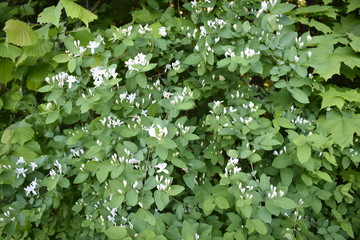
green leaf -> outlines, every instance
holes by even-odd
[[[277,206],[283,209],[293,209],[297,207],[298,206],[292,199],[284,197],[278,197],[280,198],[275,198],[271,200],[274,202],[275,206]]]
[[[105,230],[105,235],[111,239],[122,239],[127,235],[127,231],[124,227],[114,226]]]
[[[230,208],[230,206],[227,200],[227,199],[222,196],[218,196],[215,198],[215,202],[216,206],[217,206],[221,209],[226,209]]]
[[[19,20],[15,20],[11,19],[12,20],[8,20],[5,24],[4,30],[6,34],[6,42],[14,44],[20,46],[28,46],[33,45],[37,43],[38,39],[35,33],[30,27],[28,24],[23,22]]]
[[[252,219],[254,226],[255,224],[255,229],[259,234],[264,235],[267,233],[267,228],[263,221],[262,221],[259,219]]]
[[[303,164],[305,163],[310,159],[311,155],[311,148],[308,144],[305,144],[297,146],[297,154],[298,160],[301,161],[299,162]]]
[[[325,172],[320,171],[316,171],[317,176],[322,179],[326,181],[331,183],[333,182],[329,174]]]
[[[313,57],[309,61],[310,66],[314,68],[314,72],[317,73],[326,80],[330,78],[335,74],[340,74],[340,67],[342,62],[352,68],[356,66],[360,67],[360,59],[353,51],[350,47],[337,47],[334,52],[334,47],[332,41],[325,41],[320,42],[318,46],[313,53]]]
[[[136,81],[139,86],[143,88],[146,88],[147,84],[147,78],[145,74],[146,73],[138,73],[135,78]]]
[[[22,121],[11,125],[7,128],[6,129],[3,134],[1,140],[1,142],[5,144],[10,143],[17,143],[21,145],[23,145],[34,137],[34,131],[32,130],[31,125],[25,122],[26,121]]]
[[[78,184],[83,182],[88,178],[89,174],[84,172],[79,172],[78,175],[77,174],[74,180],[74,184]]]
[[[201,54],[199,53],[193,53],[191,54],[187,57],[183,63],[189,65],[197,65],[203,58]]]
[[[84,22],[87,27],[88,25],[88,23],[93,21],[97,19],[97,16],[88,10],[74,2],[73,0],[60,0],[61,4],[64,8],[67,15],[68,16],[73,18],[77,18]]]
[[[14,61],[15,61],[16,58],[22,55],[23,50],[20,48],[10,44],[1,43],[0,46],[0,57],[9,58]]]
[[[59,111],[53,111],[55,112],[50,112],[47,116],[45,122],[47,124],[49,124],[55,122],[60,116]]]
[[[351,33],[352,34],[348,34],[350,38],[353,41],[350,44],[350,45],[354,51],[359,52],[360,52],[360,36],[357,36]],[[359,2],[360,4],[360,1],[358,1]]]
[[[184,191],[185,188],[183,186],[177,185],[172,185],[171,184],[170,189],[168,192],[169,196],[175,196],[179,194],[183,191]]]
[[[169,201],[169,196],[165,192],[158,190],[156,190],[154,194],[155,202],[156,205],[159,210],[161,211],[166,207],[170,200]]]
[[[13,79],[13,73],[14,67],[15,67],[13,62],[11,60],[7,59],[1,59],[0,57],[0,83],[6,84],[11,80]]]
[[[284,128],[288,128],[293,129],[297,127],[289,121],[291,120],[289,120],[283,117],[277,117],[279,118],[275,118],[272,120],[275,128],[278,130],[280,129],[279,125],[280,126]]]
[[[108,169],[101,169],[101,168],[96,172],[96,176],[97,180],[101,183],[105,181],[108,175],[108,171],[109,173]]]
[[[51,51],[53,47],[53,43],[49,42],[42,41],[38,41],[37,44],[29,46],[24,48],[24,53],[28,54],[26,55],[29,56],[38,57],[42,57],[47,53]]]
[[[215,206],[213,197],[209,197],[205,198],[205,199],[203,203],[203,208],[205,215],[209,215],[214,210]]]
[[[352,0],[347,1],[349,2],[348,6],[347,7],[347,13],[348,13],[357,9],[360,8],[360,1]]]
[[[318,120],[318,129],[322,132],[324,136],[328,136],[330,133],[330,139],[331,139],[343,149],[348,146],[353,146],[353,136],[355,132],[360,134],[360,115],[353,115],[352,118],[348,117],[333,117],[332,119],[328,119],[322,118]]]
[[[296,7],[296,5],[287,3],[279,3],[281,4],[276,4],[273,8],[271,12],[274,15],[282,14],[290,11]]]
[[[53,59],[55,62],[60,63],[65,63],[69,61],[71,57],[67,54],[59,54],[55,56],[54,55]]]
[[[303,91],[298,88],[294,88],[294,89],[289,90],[294,98],[301,103],[308,104],[306,103],[310,103],[308,97]]]
[[[38,16],[38,17],[37,21],[40,23],[51,23],[57,27],[59,27],[60,18],[61,14],[62,7],[60,3],[55,7],[55,6],[48,7],[43,10]]]
[[[251,205],[247,204],[246,204],[241,207],[240,208],[241,213],[246,217],[244,218],[250,218],[252,214],[253,209]]]
[[[135,189],[132,189],[126,193],[126,203],[130,206],[135,206],[138,202],[138,195]]]
[[[285,168],[280,170],[280,174],[282,183],[286,186],[290,186],[291,185],[294,174],[293,170],[289,168]]]
[[[342,229],[352,238],[354,238],[354,236],[353,227],[350,225],[352,224],[346,221],[342,221],[340,225],[341,225]]]

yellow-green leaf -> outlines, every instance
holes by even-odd
[[[61,3],[64,8],[67,15],[68,16],[73,18],[77,18],[84,22],[87,27],[88,25],[88,23],[93,21],[98,18],[97,17],[97,16],[88,10],[76,3],[72,0],[61,0]]]
[[[20,46],[28,46],[33,45],[37,43],[38,39],[35,33],[28,24],[19,20],[15,20],[11,19],[12,20],[8,20],[5,24],[4,30],[6,34],[6,42],[14,44]]]

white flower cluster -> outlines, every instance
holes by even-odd
[[[173,69],[174,71],[178,71],[180,68],[180,64],[182,63],[178,60],[177,60],[171,64],[166,64],[165,69],[164,71],[167,72],[168,70],[172,70]]]
[[[298,48],[303,48],[305,44],[302,40],[301,37],[296,38],[298,37],[295,38],[296,43],[298,46]],[[306,38],[307,42],[311,42],[312,38],[311,35],[308,35]]]
[[[207,25],[211,28],[217,29],[219,27],[220,29],[224,27],[226,23],[224,20],[217,18],[215,18],[215,21],[211,20],[209,20],[207,21]]]
[[[175,95],[171,101],[170,99],[170,104],[173,105],[177,105],[175,104],[182,103],[184,101],[185,97],[191,97],[193,96],[193,92],[192,91],[187,89],[187,87],[184,87],[184,88],[181,94]]]
[[[129,26],[128,28],[121,29],[123,30],[121,31],[124,36],[125,37],[130,35],[133,28],[133,26]]]
[[[206,174],[204,173],[200,176],[196,175],[194,179],[195,184],[198,185],[200,184],[198,183],[205,184],[205,182]]]
[[[273,155],[277,155],[275,156],[282,155],[284,153],[286,153],[287,149],[285,145],[283,148],[284,149],[278,150],[280,151],[275,150],[273,151]]]
[[[247,117],[242,118],[244,117],[240,117],[240,119],[239,119],[241,123],[245,124],[246,125],[247,125],[253,121],[253,118],[251,117],[245,118]]]
[[[256,112],[259,108],[259,107],[255,105],[251,100],[248,104],[243,104],[242,106],[246,109],[250,109],[250,111],[251,113]]]
[[[139,65],[143,67],[148,65],[150,61],[146,60],[146,55],[140,52],[140,53],[137,54],[134,59],[130,58],[125,62],[126,68],[127,66],[130,71],[139,71],[139,69],[134,67],[134,65]]]
[[[176,131],[176,133],[177,137],[180,133],[184,135],[189,132],[190,128],[189,126],[185,126],[182,124],[178,123],[177,125],[179,129],[179,131]]]
[[[118,157],[117,153],[115,153],[110,157],[112,158],[111,162],[112,164],[116,164],[118,161],[121,165],[123,163],[130,164],[134,167],[133,168],[137,169],[139,168],[140,160],[137,160],[134,156],[129,150],[125,149],[124,150],[126,155],[127,155],[126,159],[125,156]]]
[[[167,36],[166,27],[160,27],[158,30],[160,35],[163,37],[166,37]]]
[[[241,171],[241,167],[238,167],[237,165],[239,161],[239,159],[237,158],[230,158],[230,159],[227,164],[225,168],[225,177],[227,177],[240,172]]]
[[[78,48],[79,53],[78,51],[78,53],[73,56],[75,57],[82,56],[82,55],[87,49],[87,48],[80,45],[80,41],[79,40],[75,40],[74,43],[75,47]],[[70,51],[68,54],[71,56]]]
[[[241,181],[238,186],[239,189],[241,193],[240,198],[242,199],[246,198],[244,199],[251,199],[253,198],[253,194],[249,193],[249,192],[253,190],[254,187],[252,186],[247,185],[246,187],[243,187]]]
[[[104,119],[100,119],[101,124],[108,127],[109,128],[114,128],[118,126],[121,126],[124,122],[119,119],[115,116],[114,115],[110,115],[107,117],[102,118]]]
[[[131,104],[133,104],[136,99],[137,95],[136,97],[136,93],[132,93],[130,94],[126,92],[124,93],[119,94],[119,96],[120,102],[124,101],[125,100],[129,102]],[[116,103],[119,104],[119,101],[117,100],[116,99]]]
[[[268,2],[264,1],[261,2],[261,7],[258,12],[256,16],[258,18],[262,12],[266,12],[264,11],[268,10]],[[269,4],[270,3],[272,7],[277,3],[277,0],[269,0]]]
[[[70,149],[71,154],[72,152],[73,157],[80,157],[84,154],[84,150],[82,148],[78,148],[76,149]]]
[[[45,78],[45,81],[49,84],[56,84],[61,88],[63,88],[65,83],[69,84],[68,85],[68,88],[71,88],[73,83],[78,82],[79,82],[75,76],[69,75],[70,74],[63,72],[61,72],[57,74],[50,78],[48,77]]]
[[[239,98],[243,98],[244,96],[244,94],[243,93],[239,94],[241,93],[237,90],[235,94],[232,94],[230,95],[232,99]]]
[[[165,174],[169,174],[169,171],[165,168],[167,167],[167,163],[160,163],[156,165],[155,164],[155,168],[159,169],[155,172],[159,174],[160,173],[164,172]]]
[[[116,225],[115,218],[117,215],[117,208],[113,208],[111,209],[108,207],[106,208],[110,213],[107,217],[109,221],[110,221],[115,225]]]
[[[37,192],[35,191],[36,187],[38,184],[36,181],[36,177],[26,188],[23,189],[26,191],[26,196],[28,196],[31,192],[33,195],[37,195]]]
[[[256,52],[254,52],[256,51],[247,47],[245,50],[240,53],[240,55],[243,59],[244,57],[247,58],[251,57],[257,54],[260,54],[260,51]]]
[[[311,122],[310,121],[303,118],[299,116],[297,116],[296,119],[291,120],[292,123],[295,124],[306,125],[304,124],[308,125],[311,125]]]
[[[141,35],[145,34],[147,32],[151,31],[152,29],[148,27],[148,24],[147,24],[144,26],[140,25],[140,29],[138,31]]]
[[[116,70],[114,67],[106,68],[105,68],[101,66],[97,66],[95,67],[90,69],[92,76],[94,80],[93,85],[94,83],[95,87],[98,87],[104,84],[105,82],[105,80],[109,80],[111,78],[109,77],[116,78],[118,74],[117,72],[116,74]]]
[[[225,57],[231,57],[229,58],[234,57],[235,57],[235,53],[230,49],[232,48],[228,48],[228,49],[225,53]]]
[[[277,192],[277,187],[276,187],[272,185],[270,185],[270,191],[267,195],[268,198],[272,199],[279,196],[279,197],[283,197],[284,195],[284,191],[280,190],[281,191]]]
[[[155,179],[157,183],[157,189],[161,191],[166,191],[169,187],[171,184],[171,179],[169,178],[165,178],[165,180],[163,176],[158,177],[160,176],[156,175],[155,178]]]
[[[148,131],[150,136],[155,138],[159,140],[160,140],[167,136],[168,132],[168,129],[166,127],[162,128],[158,123],[156,126],[153,125],[149,128],[146,130]]]

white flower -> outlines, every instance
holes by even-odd
[[[21,174],[23,177],[27,177],[26,176],[25,172],[29,170],[28,169],[20,168],[16,168],[15,173],[16,171],[17,177],[18,178]]]
[[[16,163],[18,166],[18,164],[22,164],[26,163],[23,157],[21,155]]]
[[[207,34],[207,32],[204,26],[200,26],[200,37],[205,37]]]
[[[149,25],[147,23],[144,27],[141,25],[140,24],[140,28],[138,32],[142,35],[149,31],[153,30],[147,26]]]
[[[247,47],[244,51],[241,52],[241,57],[244,57],[244,53],[247,59],[248,58],[254,56],[255,54],[259,54],[261,52],[257,51],[259,52],[254,52],[256,51]]]
[[[155,128],[153,124],[148,130],[150,136],[155,138],[159,140],[160,140],[165,137],[168,133],[168,131],[166,127],[162,128],[160,128],[162,127],[158,124]]]
[[[51,169],[49,173],[51,177],[53,177],[57,174],[56,173],[52,168],[52,171]]]
[[[36,177],[34,180],[35,181],[33,181],[25,188],[24,189],[26,192],[26,196],[27,196],[31,193],[35,195],[37,195],[36,191],[35,190],[36,186],[38,185],[36,181]]]
[[[71,88],[73,83],[78,82],[78,81],[75,76],[71,76],[71,74],[66,81],[68,84],[68,88]]]
[[[32,171],[34,171],[36,167],[37,168],[38,167],[36,163],[35,162],[32,162],[31,161],[30,166],[32,169]]]
[[[173,63],[172,64],[172,68],[176,71],[178,71],[180,68],[180,64],[181,64],[179,60],[177,60]]]
[[[214,101],[214,107],[213,108],[219,107],[222,102],[223,104],[223,101]]]
[[[235,57],[235,53],[229,48],[225,53],[225,57]]]
[[[95,41],[90,41],[87,47],[88,48],[92,49],[91,50],[91,53],[94,54],[96,47],[97,49],[100,45],[100,43]]]
[[[58,169],[60,174],[62,174],[62,166],[57,159],[54,164],[54,167],[55,165]]]
[[[125,62],[125,64],[128,68],[130,71],[135,70],[135,71],[139,71],[140,70],[136,68],[132,65],[136,65],[145,66],[149,64],[149,62],[150,61],[146,60],[146,55],[140,52],[140,53],[137,54],[134,59],[129,58],[128,61]]]
[[[160,27],[159,29],[159,33],[162,37],[166,37],[167,35],[166,28],[164,27]]]
[[[194,1],[191,1],[191,4],[192,8],[195,8],[197,3],[196,0],[192,0]]]

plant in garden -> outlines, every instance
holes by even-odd
[[[343,8],[338,9],[325,0],[323,5],[301,6],[276,0],[264,1],[192,1],[176,7],[171,5],[163,10],[156,1],[145,1],[150,6],[132,12],[133,21],[123,26],[89,30],[89,25],[97,16],[72,0],[60,0],[57,5],[44,8],[37,18],[39,24],[33,27],[21,20],[10,19],[5,24],[6,39],[0,46],[1,99],[0,107],[5,114],[1,116],[0,187],[1,206],[0,221],[1,236],[6,239],[47,239],[51,238],[102,239],[345,239],[360,236],[359,185],[359,111],[360,97],[359,90],[335,85],[334,74],[341,74],[344,79],[358,83],[358,32],[354,26],[360,22],[355,17],[360,6],[351,1]],[[87,26],[68,27],[70,19],[79,19]],[[326,17],[325,23],[318,22],[319,17]],[[336,20],[349,24],[339,25]]]

